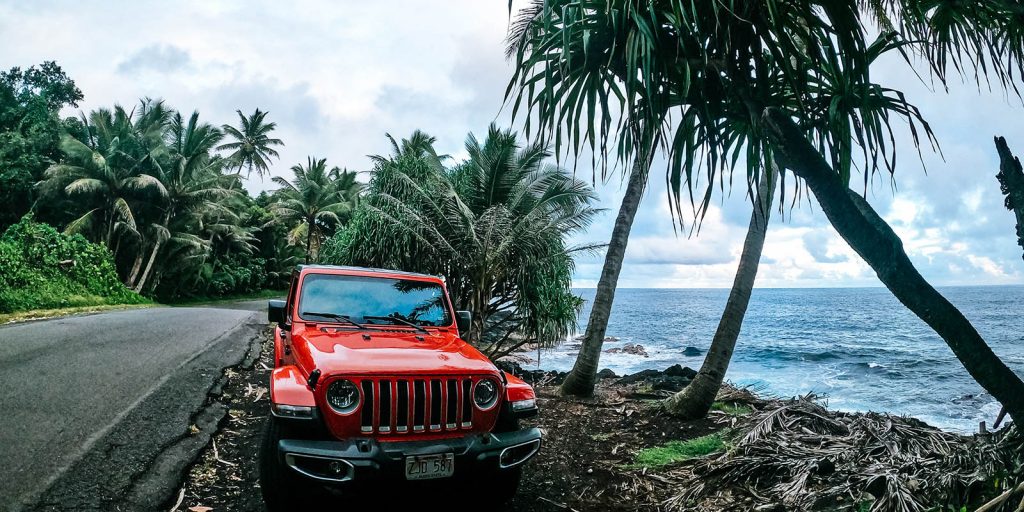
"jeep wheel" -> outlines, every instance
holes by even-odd
[[[303,483],[293,470],[286,466],[278,453],[278,442],[287,430],[272,417],[268,416],[266,420],[259,455],[259,482],[263,499],[267,509],[271,512],[293,510],[297,502],[305,497],[300,489]]]
[[[491,484],[493,487],[492,491],[494,498],[500,506],[510,502],[517,492],[521,480],[522,472],[521,466],[517,466],[509,469],[498,470],[494,480]]]

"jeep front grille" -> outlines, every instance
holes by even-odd
[[[472,377],[457,378],[364,379],[359,383],[363,394],[360,416],[360,432],[381,434],[400,433],[444,432],[473,428]]]

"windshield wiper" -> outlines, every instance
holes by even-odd
[[[346,323],[361,329],[367,329],[367,327],[352,320],[349,316],[332,313],[308,312],[302,312],[300,316],[315,316],[327,318],[342,323]]]
[[[429,331],[419,325],[395,315],[390,316],[363,316],[364,319],[371,320],[388,320],[396,322],[413,328],[421,332],[425,333],[429,333]]]

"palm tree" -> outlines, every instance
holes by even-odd
[[[1017,29],[1021,14],[1013,1],[945,3],[926,9],[911,1],[832,2],[825,8],[809,0],[766,0],[758,2],[655,2],[643,5],[624,0],[588,1],[560,0],[535,3],[514,24],[511,49],[518,66],[509,88],[516,109],[525,108],[536,116],[537,130],[577,149],[586,143],[599,154],[607,155],[609,139],[619,139],[612,147],[621,159],[647,159],[648,140],[660,141],[666,148],[671,201],[677,214],[681,202],[687,198],[699,216],[705,211],[715,188],[744,161],[748,190],[774,162],[776,155],[786,157],[781,166],[790,169],[814,191],[828,216],[827,200],[849,203],[848,193],[815,186],[823,184],[848,190],[852,167],[860,163],[866,183],[879,168],[895,171],[895,148],[891,147],[891,117],[907,120],[916,145],[921,131],[931,140],[931,130],[903,94],[871,82],[869,69],[878,56],[893,51],[916,51],[929,62],[932,73],[944,82],[948,60],[965,74],[973,66],[977,78],[993,75],[1005,86],[1011,83],[1013,67],[1020,71],[1024,43]],[[972,355],[956,348],[960,341],[931,321],[977,381],[1004,403],[1024,401],[1024,386],[992,353],[958,312],[952,319],[973,350]],[[924,293],[913,301],[885,276],[887,265],[905,268],[897,250],[868,260],[889,288],[908,305],[915,300],[948,313],[947,302],[922,282],[914,282]],[[586,392],[593,381],[584,367],[575,369],[563,392]],[[834,180],[819,179],[806,166],[825,162]],[[869,42],[865,19],[877,22],[879,37]],[[862,216],[864,200],[836,215]],[[695,190],[694,176],[700,170],[706,177],[705,191]],[[588,340],[582,353],[600,353],[599,340]],[[789,115],[798,118],[800,131],[786,131]],[[766,124],[763,114],[773,107],[783,111]],[[911,307],[928,322],[927,307]],[[817,155],[796,168],[793,157],[808,158]],[[850,242],[863,256],[871,250]],[[1018,404],[1017,415],[1024,415],[1024,404]],[[828,215],[839,231],[836,216]],[[787,191],[781,175],[782,195]],[[1017,389],[1016,398],[1006,390]]]
[[[590,187],[564,170],[543,162],[550,154],[542,144],[518,145],[516,133],[491,126],[483,142],[470,133],[465,144],[469,159],[447,170],[432,148],[434,139],[420,132],[393,145],[392,156],[378,156],[368,193],[355,221],[339,236],[338,246],[332,255],[332,262],[384,266],[444,275],[455,306],[472,311],[473,327],[464,336],[471,342],[484,344],[489,353],[499,355],[512,349],[522,338],[550,343],[565,336],[573,327],[581,302],[571,293],[572,255],[574,248],[566,247],[564,237],[587,226],[595,211],[588,204],[595,198]]]
[[[290,167],[296,178],[292,182],[276,176],[272,180],[283,188],[278,193],[278,200],[272,207],[272,211],[281,217],[282,222],[295,224],[297,230],[304,232],[307,263],[314,261],[313,249],[315,240],[319,246],[325,232],[333,230],[343,225],[351,215],[357,203],[361,186],[356,180],[356,173],[335,167],[327,169],[326,160],[308,157],[306,166],[298,165]]]
[[[273,147],[285,145],[280,139],[269,137],[276,127],[276,123],[264,121],[267,113],[257,108],[248,118],[240,110],[236,111],[240,123],[238,128],[226,124],[221,127],[224,133],[234,141],[217,146],[218,150],[232,151],[228,158],[237,168],[238,175],[245,168],[250,175],[254,169],[260,177],[269,172],[269,164],[272,158],[276,158],[280,156]]]
[[[161,247],[169,241],[192,246],[199,244],[199,238],[181,228],[190,224],[186,218],[210,210],[222,210],[226,207],[220,201],[234,193],[220,172],[223,167],[222,159],[213,155],[214,148],[224,135],[210,124],[199,122],[199,112],[193,112],[186,123],[181,113],[175,112],[171,118],[167,133],[167,165],[158,167],[156,175],[167,191],[159,207],[162,214],[160,220],[151,224],[152,240],[150,255],[144,269],[135,284],[135,292],[141,292],[147,283]]]
[[[664,408],[674,415],[686,418],[700,418],[706,416],[714,402],[723,382],[735,348],[749,302],[766,236],[778,171],[762,175],[739,261],[739,266],[719,324],[700,370],[689,385],[665,401]]]
[[[160,180],[153,176],[154,156],[160,149],[159,142],[160,125],[165,122],[168,113],[161,103],[144,101],[138,111],[129,112],[117,105],[113,110],[99,109],[81,117],[86,130],[82,141],[70,135],[63,136],[61,148],[66,157],[63,161],[50,167],[40,185],[44,194],[55,195],[63,194],[80,202],[87,209],[66,227],[68,233],[84,232],[103,242],[116,253],[122,236],[126,235],[135,240],[141,239],[132,200],[141,197],[166,197],[166,190]],[[134,281],[142,259],[141,249],[136,258],[136,263],[125,281],[130,284]]]

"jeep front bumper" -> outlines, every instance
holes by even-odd
[[[541,444],[541,431],[535,427],[512,432],[477,434],[459,438],[423,441],[380,442],[374,439],[328,440],[280,440],[278,446],[279,455],[287,466],[308,478],[327,483],[339,483],[353,480],[398,479],[404,480],[404,464],[407,457],[452,453],[455,459],[453,478],[471,475],[478,471],[494,471],[519,466],[537,453]]]

